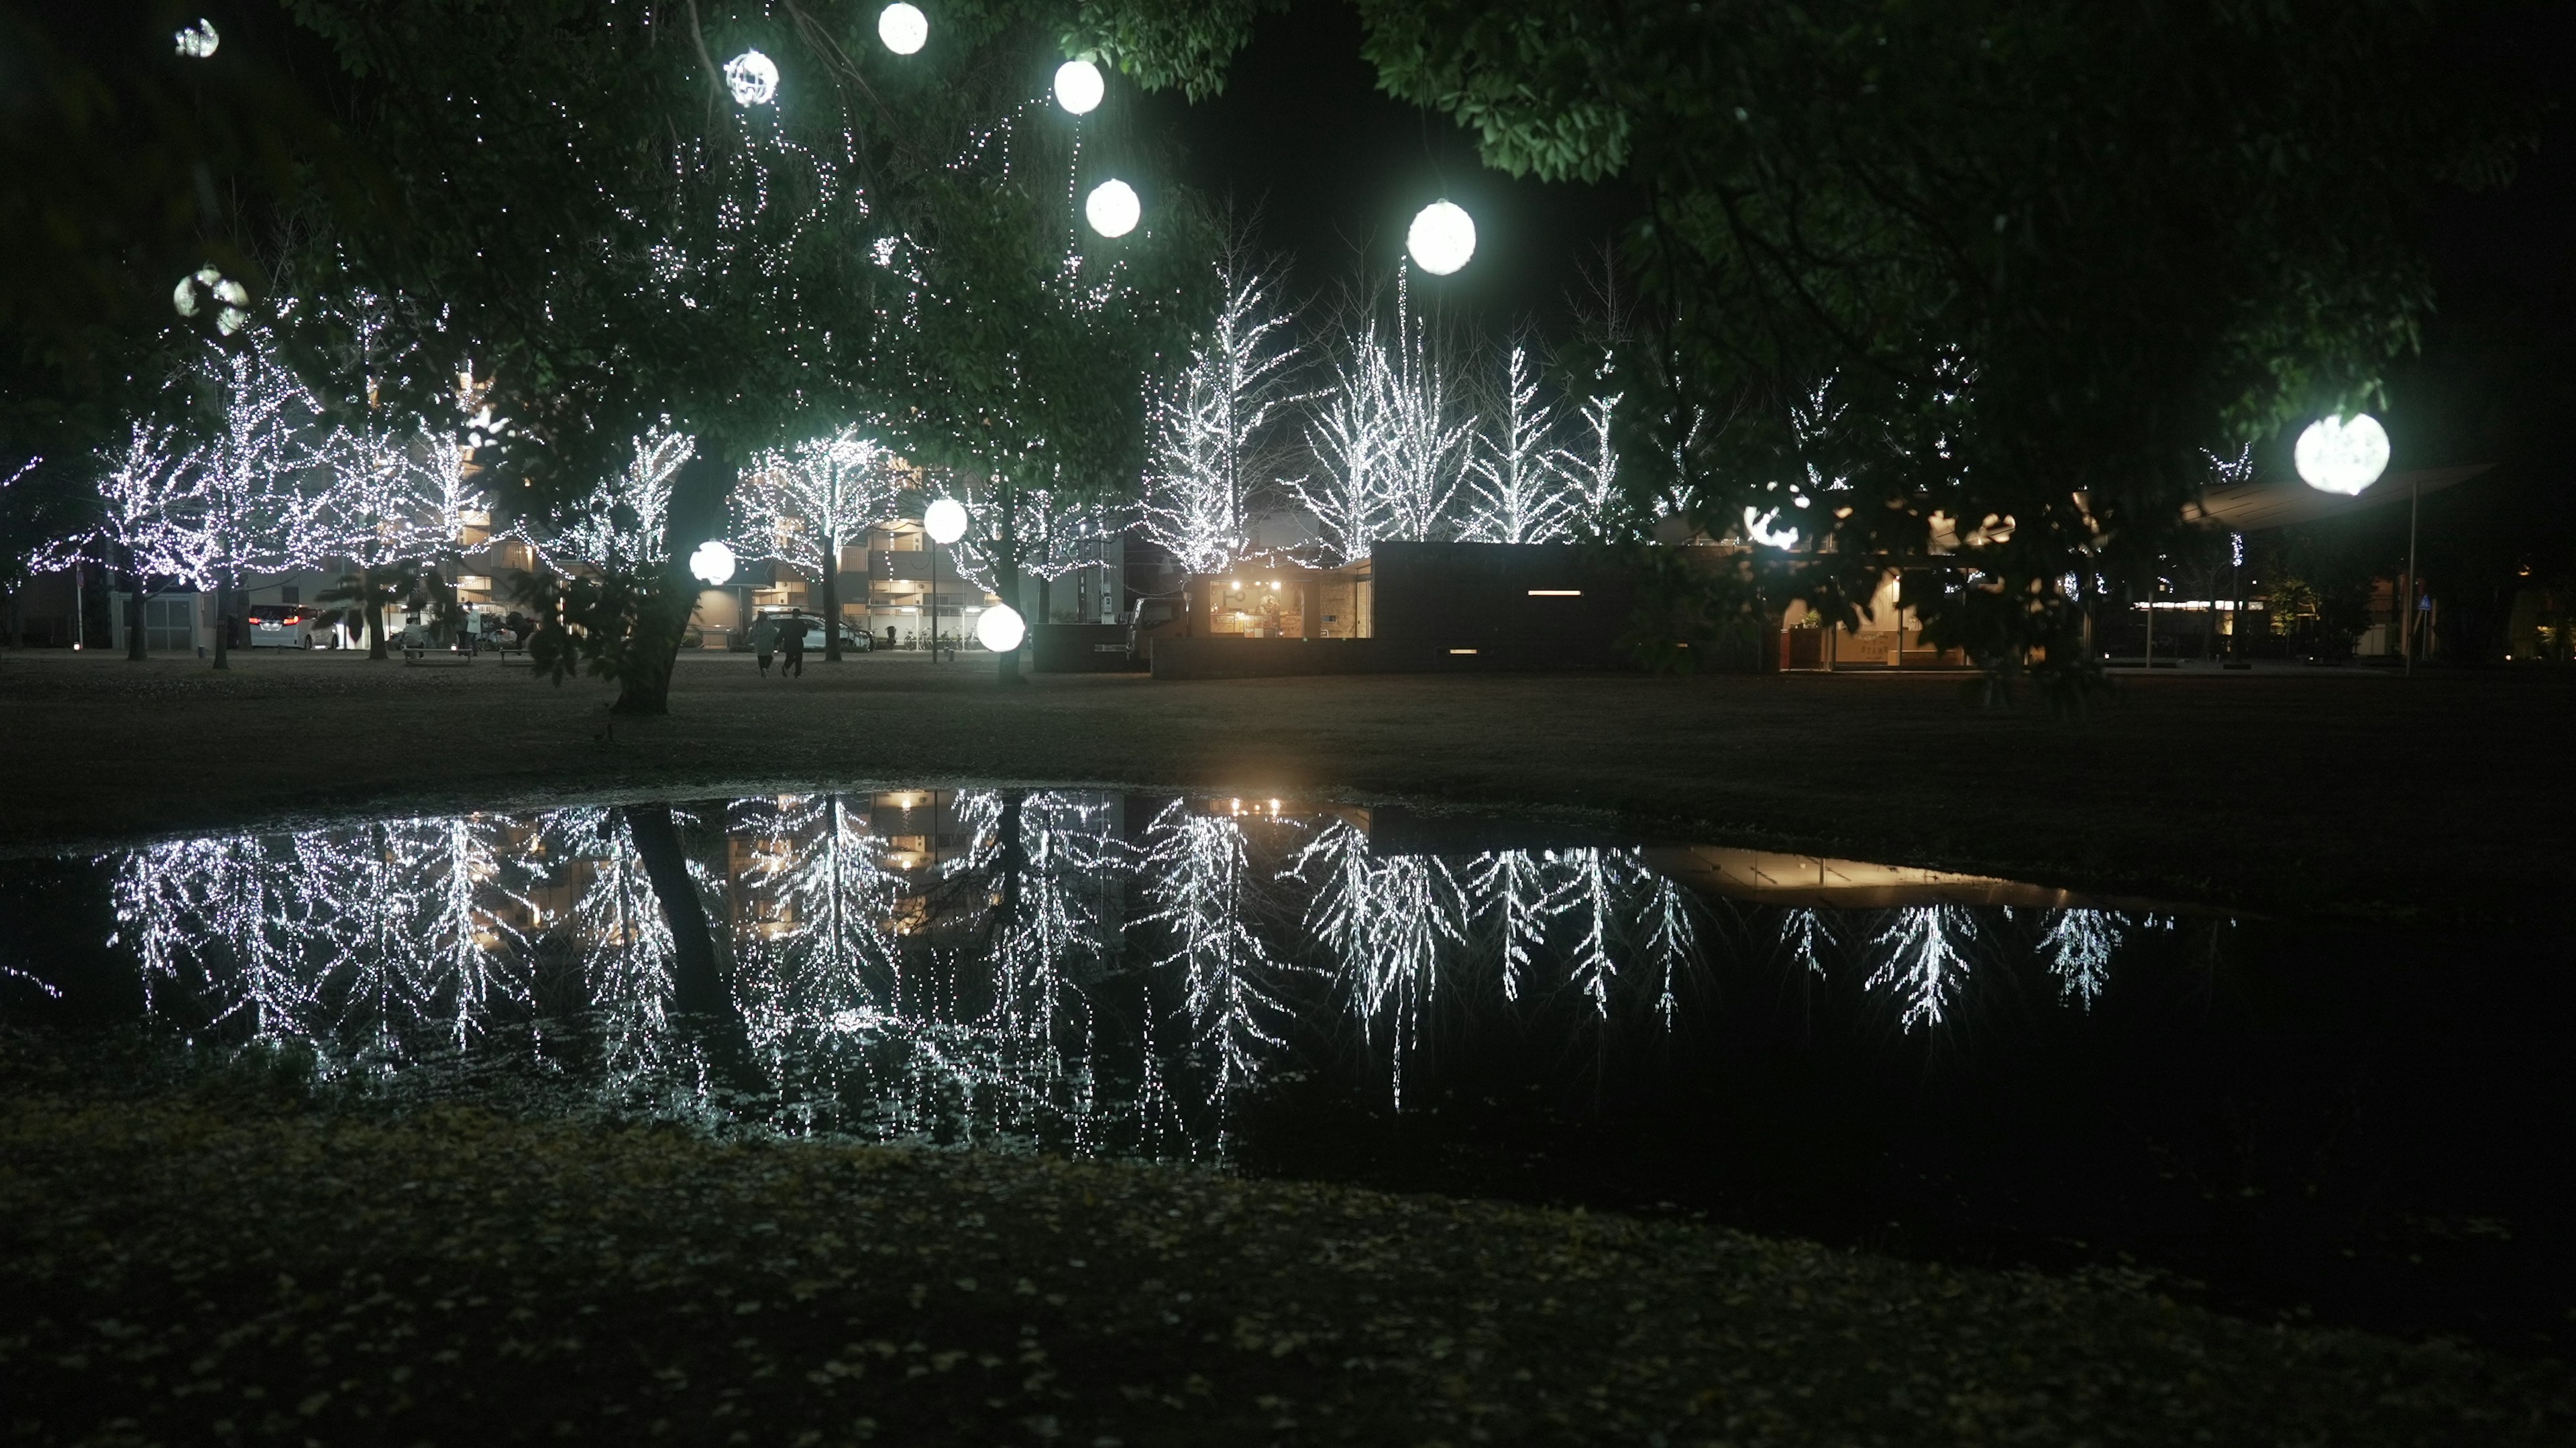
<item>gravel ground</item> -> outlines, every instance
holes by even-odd
[[[805,1143],[718,1142],[680,1130],[547,1123],[450,1105],[405,1114],[331,1107],[214,1081],[133,1097],[50,1087],[21,1078],[0,1104],[0,1413],[15,1441],[50,1443],[483,1443],[496,1441],[1071,1444],[1592,1442],[1626,1444],[2562,1444],[2576,1437],[2576,1377],[2565,1366],[2324,1330],[2261,1327],[2174,1303],[2133,1282],[1944,1270],[1706,1226],[1224,1177],[1191,1170]]]
[[[1963,707],[1956,676],[1407,676],[1159,683],[1134,676],[1048,676],[1004,690],[983,658],[942,668],[911,654],[812,664],[802,680],[762,679],[743,655],[684,655],[668,719],[608,722],[604,684],[545,685],[514,664],[414,668],[341,654],[241,653],[227,675],[198,662],[32,651],[0,655],[0,728],[14,765],[0,819],[0,850],[27,851],[358,809],[540,802],[608,790],[697,790],[818,783],[1086,782],[1577,812],[1695,837],[1985,871],[2085,888],[2205,899],[2256,909],[2443,923],[2558,911],[2576,859],[2565,803],[2576,796],[2576,676],[2564,671],[2431,674],[2409,681],[2361,669],[2133,677],[2114,702],[2081,719]]]

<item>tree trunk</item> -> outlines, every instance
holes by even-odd
[[[839,541],[835,538],[827,537],[822,540],[821,589],[824,618],[824,661],[834,663],[842,660],[839,599],[837,589]]]
[[[214,642],[212,668],[216,670],[228,670],[228,620],[225,607],[228,588],[219,583],[214,592],[213,624]]]
[[[671,674],[695,604],[698,585],[685,562],[699,540],[712,536],[736,477],[729,450],[718,439],[702,439],[694,456],[675,474],[664,534],[665,561],[639,613],[636,633],[619,677],[620,693],[610,712],[629,717],[667,715]]]
[[[129,596],[127,602],[127,657],[129,661],[143,661],[147,656],[143,623],[145,596],[142,577],[133,569],[130,555],[125,573]]]
[[[380,592],[382,584],[372,568],[361,569],[360,579],[362,620],[368,643],[368,657],[370,661],[385,661],[389,658],[384,617],[384,601]]]
[[[710,927],[703,904],[688,871],[685,853],[668,804],[655,803],[624,806],[623,815],[671,933],[673,944],[673,1009],[677,1014],[719,1017],[734,1014],[734,1004],[718,966]]]

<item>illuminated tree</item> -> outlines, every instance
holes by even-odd
[[[1280,336],[1295,320],[1279,308],[1277,279],[1252,266],[1238,246],[1229,250],[1216,267],[1221,300],[1216,316],[1192,342],[1188,362],[1158,385],[1150,413],[1151,436],[1139,519],[1147,536],[1189,573],[1210,574],[1227,570],[1248,548],[1248,525],[1256,489],[1266,481],[1258,475],[1259,450],[1279,409],[1296,400],[1287,394],[1287,372],[1299,350]]]
[[[1562,471],[1555,465],[1549,443],[1556,423],[1550,409],[1538,402],[1538,386],[1530,371],[1526,347],[1516,344],[1509,349],[1496,433],[1475,435],[1470,461],[1472,503],[1463,534],[1470,541],[1512,544],[1548,542],[1563,537],[1568,530],[1569,500]]]
[[[1427,319],[1411,312],[1408,271],[1398,278],[1394,357],[1379,370],[1380,381],[1387,387],[1388,443],[1383,478],[1382,538],[1419,541],[1438,540],[1453,531],[1451,512],[1465,480],[1478,419],[1461,414],[1454,402],[1442,358],[1435,353]]]
[[[1335,961],[1352,1009],[1364,1029],[1374,1036],[1383,1021],[1390,1048],[1393,1101],[1402,1106],[1406,1055],[1419,1048],[1424,1020],[1436,1000],[1444,956],[1466,940],[1467,897],[1445,862],[1435,855],[1376,858],[1365,833],[1338,819],[1328,824],[1293,858],[1288,872],[1312,886],[1303,928]]]
[[[838,584],[841,552],[846,545],[864,538],[867,528],[894,515],[898,491],[896,460],[889,451],[851,426],[827,436],[763,455],[754,462],[734,500],[738,546],[750,557],[781,561],[821,583],[826,661],[841,659],[842,624]]]
[[[1332,379],[1306,432],[1316,471],[1290,482],[1291,493],[1316,519],[1328,562],[1339,567],[1367,558],[1383,526],[1396,435],[1385,359],[1372,322],[1355,342],[1331,359]]]

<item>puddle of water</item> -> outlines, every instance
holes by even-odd
[[[2576,1077],[2546,1023],[2569,1002],[2568,946],[2332,935],[1953,873],[1704,845],[1621,842],[1542,825],[1243,800],[1079,791],[907,790],[415,818],[169,841],[96,858],[0,865],[0,1019],[40,1027],[136,1020],[215,1048],[292,1044],[349,1089],[387,1093],[503,1092],[550,1109],[686,1119],[709,1127],[1154,1160],[1714,1215],[1767,1228],[1973,1260],[2152,1264],[2207,1283],[2220,1299],[2519,1342],[2576,1325],[2555,1105]]]

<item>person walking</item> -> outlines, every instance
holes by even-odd
[[[801,677],[805,646],[804,621],[801,617],[789,617],[783,628],[783,658],[781,664],[781,677],[796,676]]]
[[[760,619],[752,627],[750,642],[755,652],[760,676],[767,677],[773,660],[773,654],[778,632],[775,622],[769,619]]]

